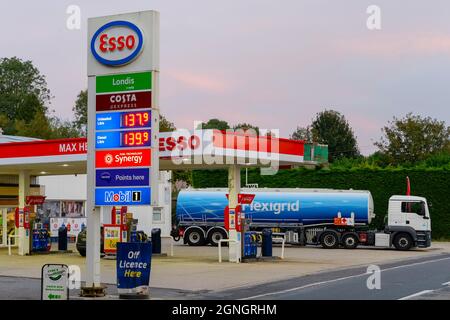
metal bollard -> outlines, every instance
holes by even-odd
[[[262,232],[262,256],[265,257],[272,257],[272,231],[269,229],[264,229]]]
[[[161,254],[161,229],[157,228],[153,228],[151,232],[152,249],[152,253],[157,254]]]
[[[67,234],[67,227],[63,224],[58,230],[58,250],[61,251],[67,251],[67,241],[68,243]]]

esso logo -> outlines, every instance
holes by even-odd
[[[198,148],[201,142],[199,137],[195,135],[191,135],[190,137],[183,136],[175,137],[170,136],[166,138],[160,138],[159,141],[159,149],[161,152],[168,151],[172,151],[176,149],[182,151],[188,149],[193,150]]]
[[[120,66],[128,63],[132,61],[141,53],[143,46],[143,35],[141,30],[137,26],[130,22],[126,21],[113,21],[104,25],[97,30],[91,40],[91,51],[96,60],[104,65],[113,66]]]

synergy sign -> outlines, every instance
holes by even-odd
[[[100,27],[93,36],[91,42],[91,51],[96,60],[103,64],[111,66],[120,66],[131,62],[141,53],[144,43],[143,33],[136,25],[128,21],[112,21]]]
[[[119,150],[97,151],[95,157],[96,168],[107,168],[118,167],[122,168],[127,167],[149,167],[151,164],[151,150],[149,149],[136,150],[131,149]]]

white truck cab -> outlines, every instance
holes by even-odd
[[[407,250],[413,247],[429,247],[431,244],[431,221],[427,202],[426,198],[416,196],[394,195],[389,200],[387,220],[385,230],[385,234],[389,235],[389,246],[393,245],[396,249],[403,250]],[[386,245],[386,238],[382,241],[383,237],[379,236],[379,244],[375,243],[376,246],[382,246],[382,242]]]

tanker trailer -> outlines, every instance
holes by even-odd
[[[428,208],[425,198],[409,196],[393,196],[389,201],[388,223],[383,231],[369,230],[368,226],[375,216],[372,196],[369,191],[351,190],[316,189],[243,189],[240,193],[255,194],[254,200],[249,204],[243,204],[241,208],[246,220],[246,225],[249,230],[260,231],[267,228],[286,233],[289,242],[301,245],[310,244],[315,245],[320,244],[325,248],[337,248],[341,246],[350,249],[359,245],[393,247],[403,251],[413,247],[428,247],[431,242],[431,229]],[[226,189],[197,189],[181,191],[178,196],[176,209],[177,227],[172,233],[173,238],[183,236],[184,243],[194,246],[208,244],[217,245],[219,240],[229,236],[224,225],[224,212],[228,202]],[[415,221],[412,225],[409,220]]]

